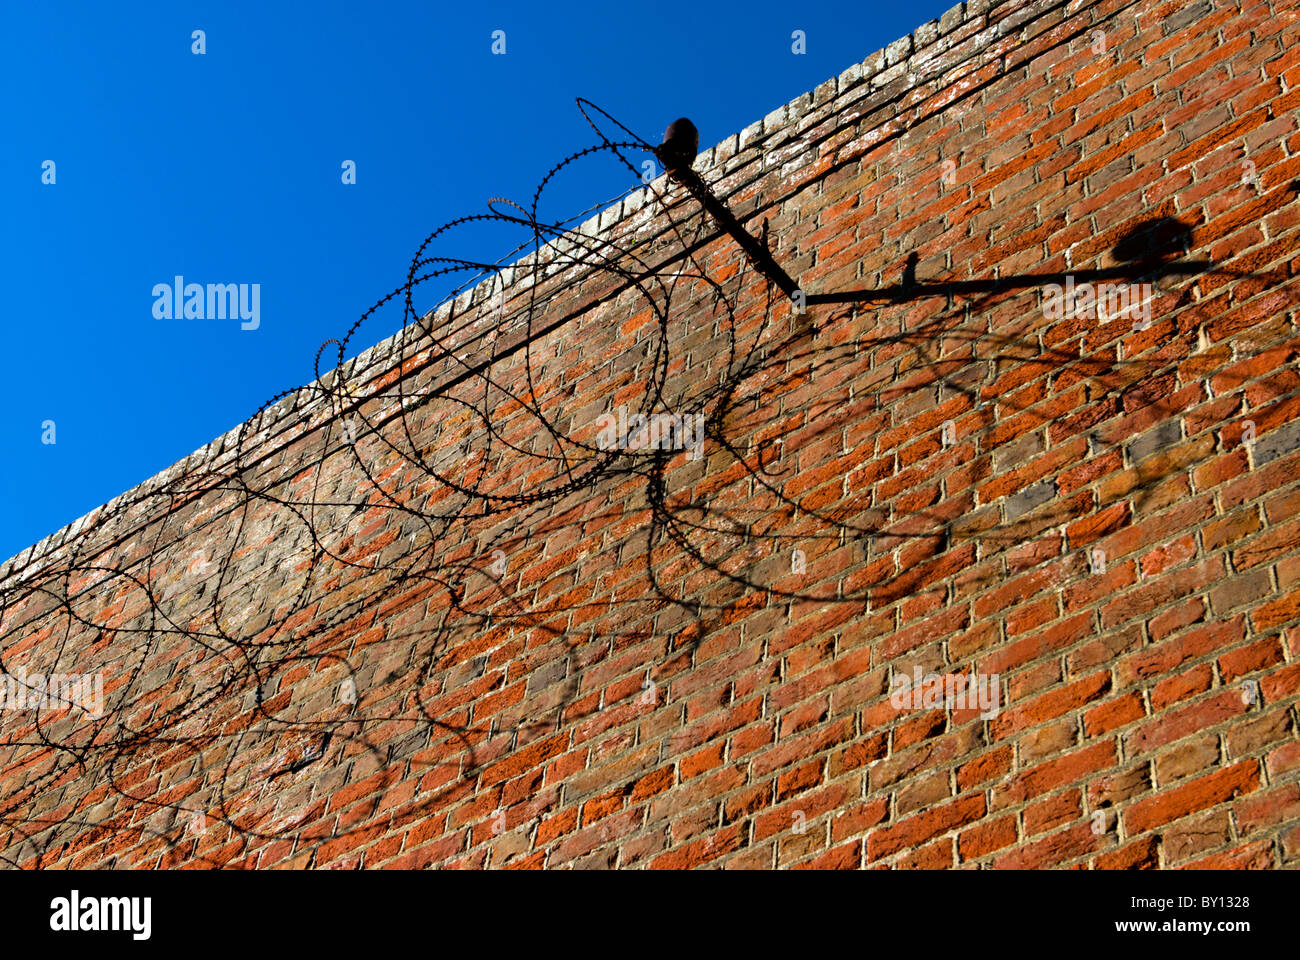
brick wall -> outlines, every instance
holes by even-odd
[[[958,7],[704,153],[695,168],[755,234],[766,217],[771,250],[811,300],[802,313],[761,277],[680,186],[660,179],[584,225],[581,245],[561,244],[483,284],[0,568],[0,657],[8,674],[99,676],[103,711],[10,709],[0,715],[0,846],[12,866],[577,867],[1280,867],[1300,860],[1300,424],[1299,328],[1300,7],[1283,1],[976,3]],[[622,408],[706,418],[702,453],[600,448],[601,415]],[[1067,274],[1076,283],[1151,284],[1149,318],[1050,309]],[[973,673],[999,691],[994,708],[903,698],[902,678]]]

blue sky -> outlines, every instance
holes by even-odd
[[[678,114],[693,118],[706,148],[944,11],[954,0],[910,3],[536,4],[400,2],[40,3],[0,0],[0,239],[4,289],[0,435],[0,559],[8,557],[163,469],[247,418],[266,398],[311,380],[313,357],[322,340],[341,336],[372,303],[403,282],[410,258],[427,233],[453,217],[481,212],[493,195],[528,203],[541,177],[561,158],[596,141],[573,100],[589,98],[651,143]],[[243,331],[239,320],[155,318],[153,287],[178,275],[193,283],[260,283],[260,326]],[[615,162],[589,160],[549,190],[541,216],[560,221],[635,186]],[[434,253],[496,261],[526,237],[497,228],[461,232]],[[394,332],[401,319],[400,306],[367,322],[355,337],[351,356]],[[441,299],[451,283],[420,286],[422,311]],[[790,52],[795,29],[806,34],[806,54]],[[491,53],[494,30],[505,31],[505,55]],[[356,164],[356,184],[342,184],[342,163]],[[205,53],[192,53],[194,30],[204,30]],[[53,161],[54,184],[42,184],[45,161]]]

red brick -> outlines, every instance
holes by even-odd
[[[1257,761],[1248,760],[1192,781],[1166,792],[1138,801],[1126,808],[1123,814],[1126,830],[1134,834],[1144,832],[1254,790],[1260,779]]]

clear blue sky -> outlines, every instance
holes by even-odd
[[[248,417],[266,398],[311,380],[313,354],[324,339],[342,335],[375,300],[403,282],[410,258],[428,231],[453,217],[482,211],[492,195],[526,202],[555,161],[596,141],[573,102],[586,96],[652,143],[676,115],[691,116],[706,148],[941,13],[953,0],[909,3],[609,3],[593,5],[407,2],[78,2],[0,0],[0,249],[3,277],[0,561],[184,457]],[[199,283],[260,283],[260,327],[246,332],[237,320],[155,318],[153,287],[178,275]],[[549,190],[542,218],[561,220],[634,186],[615,162],[589,160]],[[526,237],[497,229],[464,232],[435,252],[494,261]],[[368,322],[355,338],[351,356],[391,334],[402,320],[400,306]],[[450,288],[424,284],[416,308],[429,309]],[[493,30],[505,30],[506,55],[491,53]],[[806,54],[790,52],[795,29],[806,31]],[[340,182],[345,160],[356,163],[356,185]],[[191,53],[195,29],[205,31],[206,53]],[[55,421],[55,444],[42,443],[44,421]],[[55,161],[53,186],[41,183],[46,160]]]

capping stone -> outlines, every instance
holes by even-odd
[[[939,28],[940,32],[945,34],[951,31],[965,19],[965,4],[959,2],[944,13],[939,19]]]

